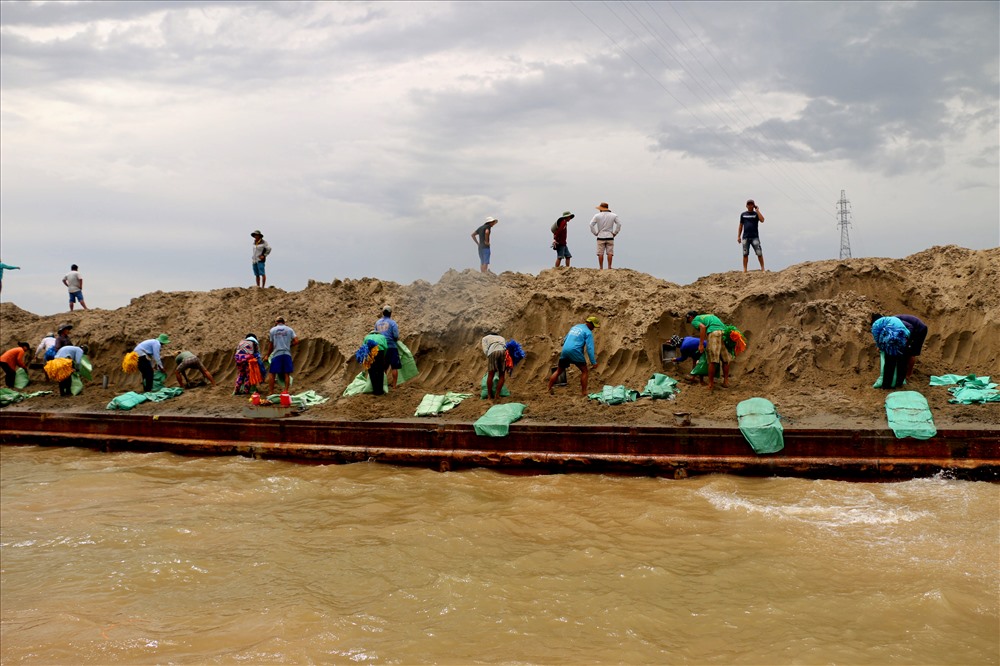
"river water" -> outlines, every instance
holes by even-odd
[[[996,664],[1000,659],[1000,485],[937,478],[889,484],[709,476],[681,480],[590,475],[511,476],[485,470],[446,473],[371,464],[317,466],[240,458],[187,458],[171,454],[101,453],[78,448],[4,447],[0,453],[0,615],[0,660],[4,664],[235,663],[858,664]]]

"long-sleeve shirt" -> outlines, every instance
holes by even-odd
[[[389,348],[396,348],[399,335],[399,329],[397,324],[392,318],[386,317],[382,317],[375,322],[375,329],[378,333],[383,335],[386,339]]]
[[[0,355],[0,362],[7,364],[11,369],[22,368],[28,369],[24,361],[25,351],[22,347],[18,346],[10,349]]]
[[[156,339],[148,339],[138,344],[134,349],[137,354],[152,357],[156,367],[161,368],[163,367],[160,355],[161,351],[161,343]]]
[[[35,359],[42,359],[47,351],[56,344],[56,337],[48,336],[42,339],[35,352]]]
[[[0,262],[0,280],[2,280],[3,272],[5,270],[19,270],[19,267],[11,265],[8,265],[4,263]]]
[[[596,236],[598,240],[611,240],[620,232],[621,224],[616,214],[610,211],[601,211],[594,216],[590,224],[591,232]]]
[[[72,360],[74,367],[79,368],[84,353],[82,348],[72,345],[61,347],[61,349],[56,353],[56,358],[69,358]]]
[[[563,347],[560,355],[575,363],[586,363],[586,358],[584,355],[584,350],[588,353],[591,360],[591,365],[596,365],[596,357],[593,334],[586,324],[577,324],[571,328],[565,339]]]
[[[261,239],[259,243],[255,242],[252,249],[252,263],[257,263],[264,260],[271,252],[271,247],[267,241]]]

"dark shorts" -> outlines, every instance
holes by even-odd
[[[743,238],[742,245],[742,252],[744,257],[748,257],[751,246],[757,256],[762,256],[762,250],[759,237],[757,238]]]
[[[82,290],[75,292],[69,292],[69,303],[72,304],[75,302],[84,302],[84,296]]]
[[[926,338],[928,331],[926,327],[923,327],[912,331],[903,354],[906,356],[919,356]]]
[[[394,347],[390,347],[385,351],[388,367],[396,370],[401,369],[401,363],[399,355],[398,348]]]
[[[563,258],[568,259],[573,258],[569,250],[568,245],[556,245],[557,258]]]
[[[191,369],[197,369],[204,373],[206,371],[205,367],[198,357],[191,357],[185,360],[176,366],[176,371],[182,372]]]
[[[293,363],[292,356],[287,354],[282,354],[282,355],[274,357],[271,361],[269,373],[273,375],[284,374],[291,374],[293,371]]]
[[[586,367],[586,362],[577,362],[570,359],[564,356],[560,356],[558,363],[559,370],[564,370],[568,368],[571,364],[578,368],[582,369]]]
[[[506,350],[500,350],[490,354],[487,358],[487,364],[488,372],[501,373],[505,372]]]

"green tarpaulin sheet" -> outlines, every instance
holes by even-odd
[[[923,440],[928,439],[936,435],[936,429],[929,406],[923,395],[915,391],[898,391],[886,396],[885,407],[888,419],[888,423],[897,438],[910,437]]]
[[[398,373],[397,386],[417,376],[419,372],[412,353],[401,341],[397,341],[397,346],[400,358],[401,367]],[[342,396],[352,396],[372,392],[371,382],[366,372],[360,372],[344,390]],[[388,377],[388,372],[385,376],[385,392],[389,392]]]
[[[180,388],[175,387],[171,388],[165,388],[155,391],[143,393],[129,392],[117,396],[110,401],[106,407],[109,410],[129,410],[142,403],[147,401],[160,402],[181,395],[184,390]]]
[[[949,403],[956,404],[977,404],[991,402],[1000,402],[1000,391],[997,390],[998,384],[990,381],[991,376],[978,376],[971,374],[964,376],[953,374],[938,376],[931,376],[930,381],[930,386],[947,386],[958,385],[948,390],[954,398],[949,399]]]
[[[323,404],[328,402],[329,398],[321,395],[312,390],[296,394],[290,395],[291,402],[296,407],[300,409],[305,409],[312,406]],[[267,397],[266,401],[272,404],[280,404],[280,394],[275,394]]]
[[[414,416],[430,416],[437,415],[454,408],[464,400],[473,396],[470,394],[449,392],[443,395],[425,394],[422,399],[415,412]]]
[[[980,387],[984,387],[990,383],[990,376],[978,376],[974,374],[965,375],[949,374],[938,376],[930,376],[929,385],[934,386],[949,386],[959,384],[974,384]]]
[[[774,453],[783,450],[783,428],[773,403],[764,398],[756,397],[739,402],[736,409],[739,427],[741,432],[757,454]]]
[[[487,384],[488,373],[483,375],[481,382],[481,386],[480,399],[488,399]],[[500,392],[500,397],[510,397],[510,392],[506,383]],[[499,375],[495,375],[493,385],[494,394],[496,394],[496,389],[499,383]]]
[[[616,405],[637,400],[639,393],[633,389],[628,389],[622,385],[615,386],[605,385],[601,392],[588,395],[588,399],[597,400],[603,404],[610,405]]]
[[[673,399],[679,391],[678,382],[671,377],[658,373],[654,373],[647,383],[646,386],[640,394],[641,397],[649,397],[655,399]]]
[[[0,407],[2,407],[35,397],[46,395],[50,395],[52,391],[39,391],[31,393],[22,393],[13,389],[4,387],[0,387]]]
[[[474,429],[477,435],[491,437],[505,437],[509,432],[509,425],[520,419],[526,406],[519,403],[508,403],[492,406],[481,418],[474,423]]]

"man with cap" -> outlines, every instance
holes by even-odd
[[[557,254],[555,264],[556,268],[560,267],[561,261],[564,258],[566,262],[566,267],[570,267],[570,261],[572,257],[568,247],[568,222],[576,216],[569,211],[565,211],[558,219],[552,228],[554,240],[553,241],[553,248]]]
[[[161,333],[157,338],[149,339],[139,343],[133,350],[138,356],[138,369],[142,377],[143,388],[144,392],[149,392],[153,389],[155,369],[164,372],[164,367],[161,358],[161,346],[171,343],[167,334]]]
[[[480,269],[483,274],[489,272],[489,265],[491,256],[490,243],[491,229],[498,223],[498,219],[491,217],[487,217],[486,222],[475,230],[471,235],[472,238],[477,245],[480,259]]]
[[[607,254],[608,264],[608,269],[612,268],[614,249],[614,240],[620,231],[621,225],[617,215],[609,210],[609,204],[602,202],[597,207],[598,212],[591,220],[590,229],[597,239],[597,253],[600,269],[604,269],[604,255]]]
[[[698,352],[708,352],[708,389],[713,391],[716,367],[721,361],[723,376],[722,388],[729,388],[729,371],[731,356],[728,350],[723,343],[723,333],[726,327],[722,320],[713,314],[706,314],[698,315],[697,311],[691,310],[686,314],[686,321],[699,331],[699,339]]]
[[[394,389],[397,383],[399,370],[401,365],[397,344],[399,337],[399,329],[397,323],[391,318],[392,310],[391,305],[385,305],[382,310],[382,317],[376,321],[374,330],[385,337],[387,345],[385,362],[388,367],[388,383],[390,388]]]
[[[274,394],[275,376],[280,374],[286,390],[290,389],[293,366],[293,361],[291,353],[291,347],[299,342],[294,330],[287,326],[283,317],[276,317],[275,326],[270,329],[266,356],[270,357],[269,380],[269,393]]]
[[[763,255],[759,238],[758,224],[764,223],[764,217],[752,198],[746,201],[747,210],[741,214],[737,238],[738,243],[742,243],[743,263],[743,272],[747,272],[749,252],[752,246],[758,259],[761,271],[765,271]]]
[[[583,396],[587,396],[588,370],[585,353],[590,357],[592,370],[597,368],[593,332],[599,325],[598,317],[592,316],[587,318],[585,324],[574,325],[566,336],[560,355],[557,367],[549,379],[548,386],[549,393],[553,395],[553,388],[561,372],[573,364],[581,371],[581,391]]]
[[[256,284],[257,287],[266,287],[266,282],[265,261],[271,251],[271,247],[268,242],[264,240],[260,230],[255,230],[250,234],[254,239],[252,251],[252,266]]]

